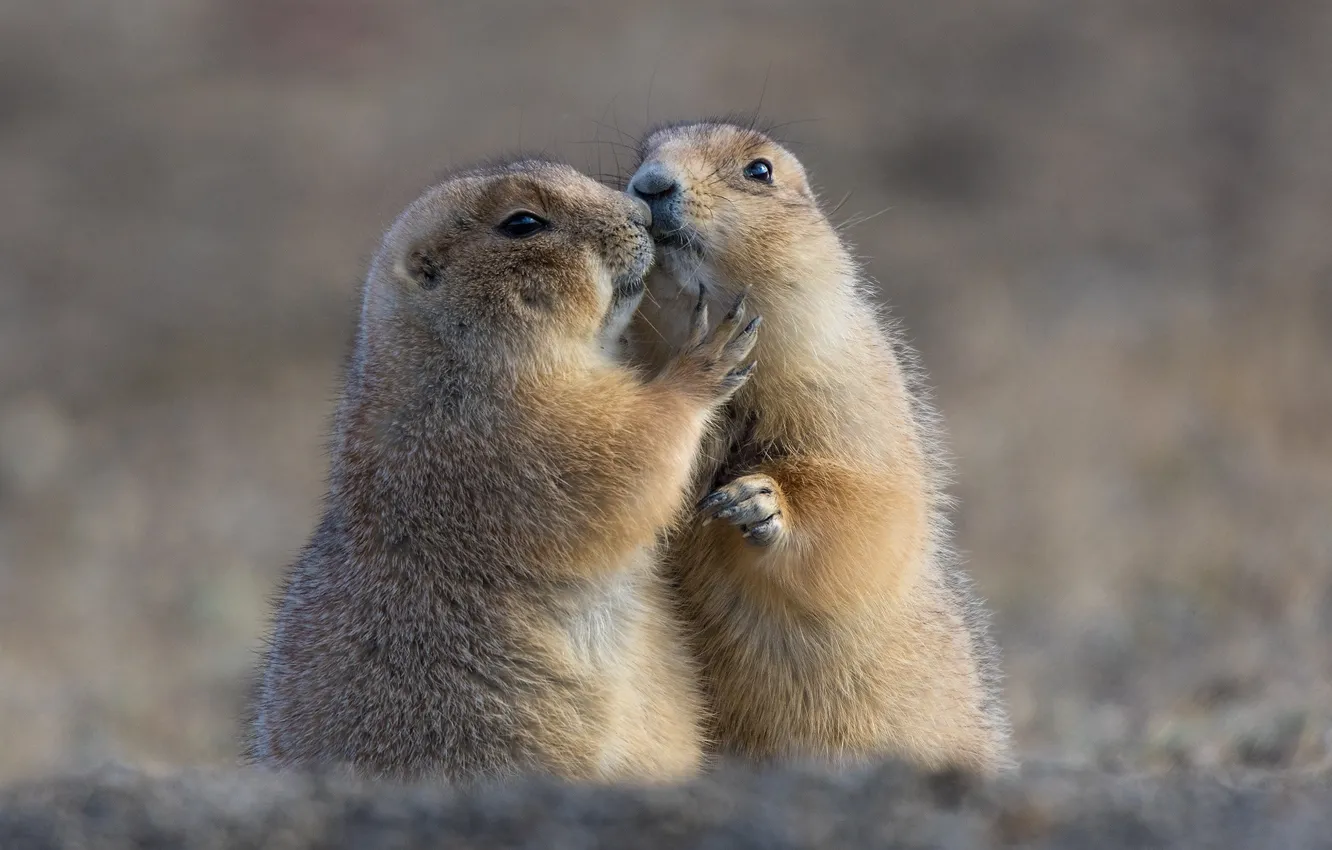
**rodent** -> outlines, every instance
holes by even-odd
[[[606,353],[639,302],[653,253],[646,206],[559,163],[513,159],[464,171],[424,192],[388,229],[367,273],[355,345],[334,419],[329,480],[321,521],[287,575],[268,641],[254,714],[250,761],[273,767],[344,771],[365,777],[472,782],[532,773],[574,780],[671,780],[700,770],[703,726],[696,678],[658,572],[656,537],[681,511],[701,437],[710,420],[754,368],[742,365],[756,340],[757,317],[742,327],[741,304],[709,335],[704,310],[683,353],[650,381]]]
[[[720,121],[666,126],[646,134],[628,190],[651,204],[660,260],[648,279],[648,295],[628,333],[631,354],[649,366],[666,362],[682,335],[681,310],[702,288],[723,300],[746,288],[766,327],[756,350],[758,373],[730,402],[725,423],[710,432],[695,489],[698,513],[672,537],[667,557],[715,721],[713,736],[722,751],[755,759],[824,758],[842,762],[893,755],[926,767],[990,773],[1010,768],[1009,723],[1001,695],[998,651],[989,629],[989,616],[948,543],[946,475],[939,424],[921,386],[915,356],[881,318],[850,249],[822,211],[798,158],[765,134],[737,124]]]

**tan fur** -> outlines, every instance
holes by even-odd
[[[705,439],[705,465],[695,484],[701,510],[672,540],[669,558],[716,718],[714,733],[722,749],[756,758],[805,757],[848,759],[894,753],[926,766],[992,771],[1008,764],[1007,719],[997,692],[997,657],[979,605],[947,546],[943,464],[936,449],[933,417],[915,385],[902,347],[883,324],[846,247],[819,207],[799,160],[769,138],[747,128],[718,123],[669,127],[649,135],[630,192],[642,191],[653,207],[661,261],[629,336],[631,351],[650,365],[664,363],[680,340],[681,317],[701,286],[721,301],[750,286],[752,303],[765,321],[757,374],[729,405],[730,419]],[[761,157],[772,165],[772,184],[744,176],[745,167]]]
[[[254,728],[254,758],[274,766],[343,767],[368,776],[474,780],[534,771],[572,779],[675,779],[696,773],[702,758],[701,706],[695,678],[658,572],[655,537],[679,514],[705,425],[747,375],[735,369],[753,345],[753,327],[734,336],[738,315],[706,339],[700,331],[662,374],[649,381],[607,355],[638,301],[653,251],[642,206],[564,166],[527,160],[466,172],[426,192],[391,227],[368,275],[356,348],[336,422],[329,490],[323,522],[289,575],[269,648]],[[504,236],[498,225],[519,209],[547,218],[549,229],[520,239]]]

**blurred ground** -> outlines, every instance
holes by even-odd
[[[758,107],[805,159],[830,205],[853,192],[838,216],[871,218],[848,231],[924,356],[958,456],[958,532],[977,581],[994,606],[1021,753],[1138,766],[1180,763],[1319,764],[1332,748],[1332,55],[1332,4],[1315,0],[896,2],[449,4],[339,0],[12,0],[0,7],[0,779],[116,758],[144,764],[213,765],[234,759],[235,719],[278,574],[312,530],[324,471],[322,441],[363,269],[383,227],[439,171],[504,148],[544,146],[594,173],[627,166],[623,144],[651,121]]]
[[[1332,845],[1332,776],[1293,771],[1257,776],[1245,772],[1181,771],[1159,776],[1130,776],[1092,769],[1029,765],[1018,775],[976,786],[917,775],[892,763],[866,770],[818,771],[790,765],[773,771],[728,766],[683,785],[651,788],[570,786],[531,780],[459,792],[431,784],[411,787],[242,771],[187,770],[160,777],[117,768],[0,789],[0,842],[9,850],[136,850],[147,847],[211,850],[218,848],[401,850],[445,847],[574,850],[633,847],[637,850],[689,847],[735,850],[809,850],[829,847],[886,850],[999,847],[1038,850],[1195,850],[1328,850]]]

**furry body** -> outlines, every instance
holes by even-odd
[[[648,297],[630,330],[631,350],[648,365],[667,362],[679,341],[684,308],[702,288],[722,300],[746,288],[765,322],[757,375],[729,404],[727,419],[709,433],[695,490],[699,512],[673,539],[667,556],[715,720],[712,732],[722,750],[758,759],[789,757],[844,760],[892,754],[926,766],[992,771],[1008,764],[1008,722],[999,696],[997,651],[987,632],[987,617],[947,544],[945,478],[936,421],[915,378],[911,355],[879,317],[863,275],[817,202],[798,159],[762,133],[722,122],[667,127],[648,135],[629,190],[651,204],[662,263],[648,278]]]
[[[752,346],[754,331],[700,337],[650,382],[606,354],[641,296],[652,252],[646,209],[566,167],[523,160],[463,173],[425,192],[390,228],[368,274],[355,350],[335,419],[329,487],[320,525],[289,573],[274,620],[253,727],[255,760],[274,766],[349,770],[365,776],[463,781],[537,772],[572,779],[673,779],[695,773],[702,759],[702,724],[695,670],[686,655],[657,570],[656,537],[680,512],[704,427],[743,379],[732,372]]]

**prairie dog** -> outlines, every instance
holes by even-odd
[[[702,287],[724,300],[745,289],[765,322],[757,374],[731,401],[726,422],[705,439],[707,461],[696,482],[697,514],[673,539],[666,559],[679,593],[722,751],[758,759],[787,757],[846,760],[895,754],[928,768],[990,772],[1009,765],[1007,715],[999,697],[997,651],[988,633],[988,617],[948,546],[943,463],[936,421],[916,382],[913,357],[880,319],[861,271],[822,210],[796,157],[762,133],[725,122],[668,126],[648,134],[628,190],[650,204],[661,263],[648,279],[648,296],[629,332],[630,350],[646,364],[664,364],[683,338],[685,309]]]
[[[740,367],[756,339],[757,317],[742,329],[740,305],[708,336],[706,310],[691,310],[698,332],[664,371],[649,381],[606,354],[638,303],[653,254],[647,207],[564,166],[524,159],[463,172],[425,192],[389,228],[367,274],[355,347],[335,420],[329,483],[322,520],[287,577],[267,652],[253,730],[253,759],[271,766],[347,770],[364,776],[400,779],[488,780],[520,773],[542,773],[570,779],[673,779],[697,772],[702,755],[700,702],[695,677],[658,575],[655,538],[680,512],[704,427],[749,373]]]

